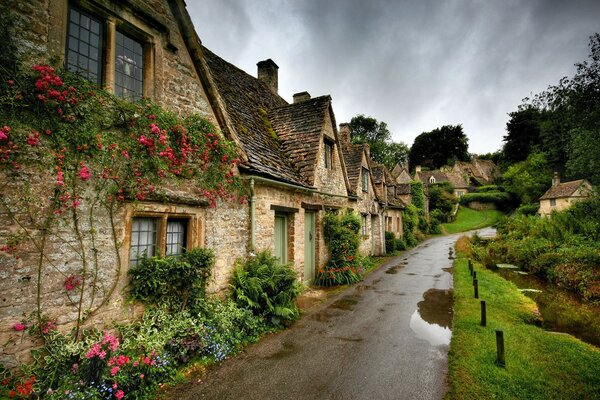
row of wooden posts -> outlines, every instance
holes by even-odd
[[[496,330],[496,339],[497,355],[496,364],[502,367],[506,367],[505,356],[504,338],[504,334],[502,330]],[[471,275],[473,279],[474,295],[475,299],[479,299],[479,292],[477,275],[477,271],[474,270],[471,259],[468,259],[468,267]],[[487,322],[486,301],[481,300],[481,320],[480,325],[486,328]]]

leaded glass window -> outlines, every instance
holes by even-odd
[[[166,236],[166,248],[165,255],[177,255],[182,254],[185,250],[186,244],[187,222],[186,220],[174,220],[169,219],[167,223]]]
[[[90,81],[100,84],[102,79],[102,25],[100,21],[92,16],[77,9],[71,7],[69,11],[69,19],[67,43],[67,69],[81,75]]]
[[[137,100],[141,98],[143,94],[143,49],[142,44],[134,40],[121,32],[117,31],[116,38],[115,82],[115,94],[129,100]]]
[[[157,219],[153,218],[134,218],[132,221],[131,236],[130,265],[136,265],[142,256],[150,257],[154,256],[156,252],[157,234]]]

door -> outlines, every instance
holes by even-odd
[[[275,214],[275,230],[274,234],[275,238],[274,249],[274,255],[279,259],[282,264],[286,264],[288,261],[287,252],[288,254],[287,227],[287,216],[280,214]]]
[[[315,227],[315,212],[305,212],[304,227],[304,233],[305,231],[304,240],[304,281],[307,283],[313,283],[315,276]]]

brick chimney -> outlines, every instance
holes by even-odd
[[[552,179],[552,186],[554,186],[558,185],[561,181],[560,176],[558,172],[554,172],[554,175]]]
[[[258,78],[261,82],[265,83],[274,94],[278,93],[278,67],[272,59],[266,59],[268,60],[261,61],[257,63],[258,71]]]
[[[295,93],[293,96],[293,102],[294,104],[306,101],[311,99],[311,95],[307,92],[305,91],[303,92]]]
[[[351,138],[350,127],[348,123],[340,123],[339,126],[339,132],[338,132],[341,143],[344,143],[349,144],[351,140]]]

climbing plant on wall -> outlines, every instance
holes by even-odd
[[[154,198],[160,199],[164,185],[187,185],[214,207],[218,200],[236,200],[239,182],[234,175],[236,160],[233,146],[220,135],[209,122],[198,116],[182,118],[165,111],[146,98],[134,104],[124,101],[73,74],[44,65],[35,65],[31,70],[8,76],[6,70],[0,71],[0,215],[6,216],[11,228],[0,236],[0,258],[18,258],[25,255],[36,263],[37,308],[32,323],[38,327],[45,323],[41,294],[48,274],[63,276],[65,295],[77,312],[75,336],[79,336],[81,323],[105,304],[115,290],[120,272],[120,234],[117,230],[119,214],[124,204]],[[77,260],[66,270],[56,258],[49,255],[48,242],[62,239],[64,251]],[[112,254],[100,254],[98,220],[109,220]],[[110,283],[100,279],[100,260],[112,256],[116,270]]]

